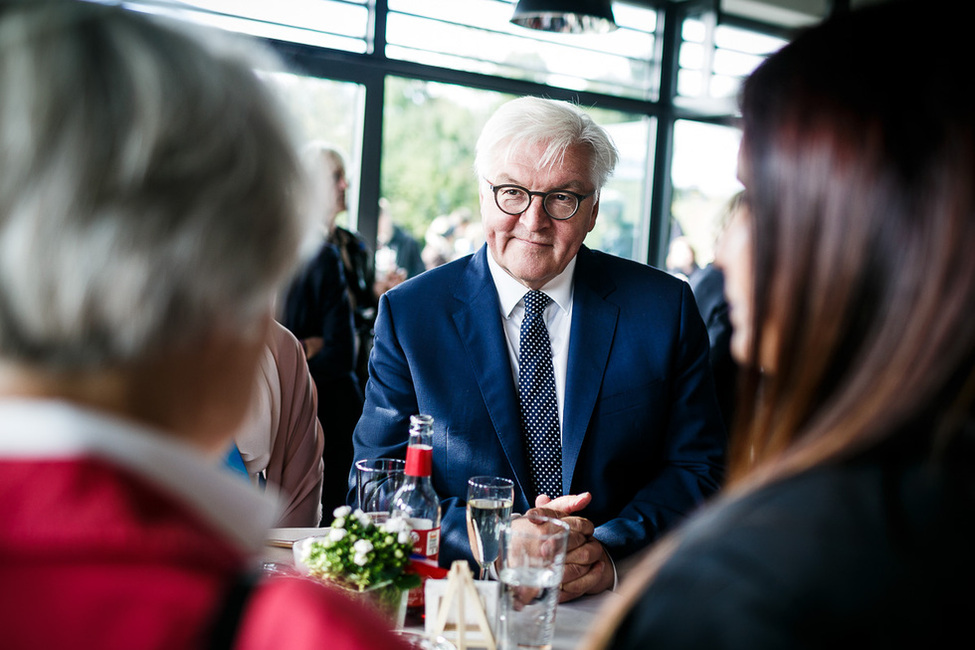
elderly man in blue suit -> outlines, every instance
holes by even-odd
[[[379,307],[364,410],[355,433],[355,458],[405,456],[410,414],[425,413],[434,416],[433,482],[443,507],[440,565],[471,556],[465,522],[466,481],[473,475],[499,475],[515,480],[515,512],[537,506],[564,518],[573,529],[560,599],[566,600],[614,586],[615,562],[643,548],[719,488],[726,440],[710,374],[707,335],[687,283],[647,266],[588,249],[582,242],[597,222],[599,192],[619,158],[607,133],[573,104],[524,96],[502,106],[485,126],[478,141],[476,164],[486,245],[472,255],[421,274],[385,294]]]

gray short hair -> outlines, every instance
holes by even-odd
[[[147,15],[85,2],[48,0],[40,3],[15,3],[0,10],[0,358],[58,369],[78,369],[125,363],[201,338],[218,327],[243,333],[260,322],[281,282],[291,274],[299,245],[308,227],[294,204],[303,184],[295,147],[282,112],[254,70],[275,62],[254,45],[207,32],[205,39]]]
[[[482,177],[488,173],[488,168],[495,156],[506,158],[514,147],[546,144],[546,150],[539,162],[540,166],[548,166],[559,163],[569,147],[580,145],[589,148],[592,154],[592,181],[597,191],[603,187],[618,163],[619,155],[615,145],[606,130],[594,122],[592,118],[576,105],[563,101],[527,96],[504,103],[486,123],[476,144],[475,172]]]

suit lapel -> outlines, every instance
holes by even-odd
[[[574,282],[573,307],[570,335],[562,435],[563,457],[563,490],[568,493],[584,439],[602,384],[619,316],[619,307],[606,299],[616,285],[606,276],[598,262],[597,256],[585,247],[579,250]]]
[[[473,257],[455,295],[458,301],[453,317],[460,338],[464,345],[493,427],[517,479],[526,495],[531,493],[531,480],[521,434],[518,405],[506,341],[501,321],[498,297],[488,268],[486,247],[482,247]]]

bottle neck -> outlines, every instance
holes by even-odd
[[[430,477],[432,473],[432,446],[424,444],[410,444],[407,449],[405,472],[406,476],[421,477]]]

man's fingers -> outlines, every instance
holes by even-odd
[[[586,566],[578,565],[567,565],[559,595],[559,602],[566,602],[590,593],[598,593],[612,587],[612,573],[606,561],[602,560],[591,565]],[[571,566],[573,570],[569,571]]]
[[[540,495],[536,498],[535,507],[545,507],[549,509],[559,511],[565,514],[571,514],[580,510],[588,506],[592,498],[590,492],[585,492],[578,495],[565,495],[552,500],[546,495]]]
[[[530,519],[528,515],[536,514],[548,517],[557,518],[566,523],[569,527],[569,535],[567,548],[571,550],[590,541],[595,528],[593,523],[589,520],[581,517],[559,516],[560,512],[544,508],[533,508],[526,513],[524,526],[530,525]]]
[[[602,559],[604,555],[603,548],[599,542],[589,539],[584,543],[576,546],[568,550],[566,557],[566,565],[578,565],[589,566]]]

